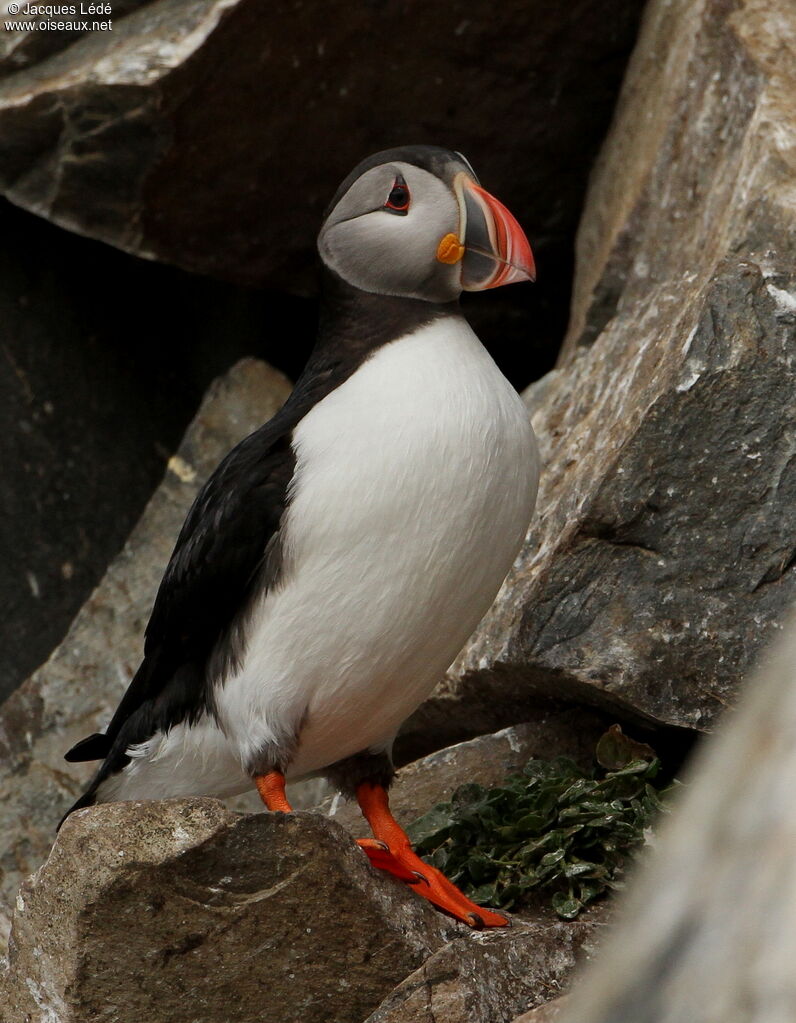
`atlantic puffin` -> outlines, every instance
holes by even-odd
[[[323,284],[317,341],[305,369],[281,411],[230,451],[204,485],[187,515],[156,596],[145,639],[144,656],[105,733],[84,738],[65,755],[67,762],[102,760],[88,788],[67,813],[98,802],[203,795],[225,797],[255,785],[268,811],[290,812],[284,781],[320,774],[358,802],[375,836],[359,843],[374,864],[405,880],[437,906],[474,927],[506,925],[506,917],[475,905],[441,874],[414,854],[407,837],[390,812],[387,791],[394,773],[390,750],[401,723],[429,695],[491,604],[526,535],[536,498],[539,459],[527,410],[460,313],[459,294],[535,279],[532,249],[514,216],[481,186],[469,162],[459,153],[433,146],[406,146],[377,153],[359,164],[340,186],[327,210],[318,239]]]

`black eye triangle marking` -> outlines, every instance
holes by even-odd
[[[383,208],[387,211],[401,215],[406,215],[408,211],[411,199],[409,189],[402,175],[397,173],[391,191]]]

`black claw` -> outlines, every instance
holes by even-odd
[[[430,886],[430,883],[427,877],[418,871],[413,871],[414,876],[418,880],[409,883],[418,883],[423,882]]]
[[[474,913],[469,913],[467,916],[467,923],[474,929],[480,930],[485,927],[485,923],[480,914]]]

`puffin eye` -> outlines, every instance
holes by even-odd
[[[398,175],[395,180],[390,193],[383,208],[391,212],[403,215],[407,214],[410,202],[410,193],[407,184],[402,176]]]

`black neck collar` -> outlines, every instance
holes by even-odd
[[[459,304],[457,300],[447,303],[435,303],[413,298],[375,294],[361,290],[349,284],[325,266],[323,272],[318,336],[314,353],[338,351],[359,352],[365,356],[384,344],[410,333],[440,317],[459,314]]]
[[[321,302],[317,339],[307,364],[287,405],[297,413],[304,411],[342,383],[374,352],[383,345],[409,334],[439,318],[461,315],[458,300],[447,303],[434,303],[412,298],[373,294],[353,287],[328,268],[323,267]]]

